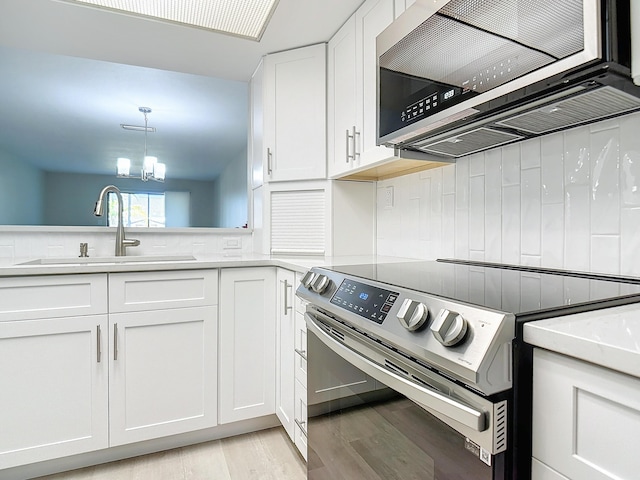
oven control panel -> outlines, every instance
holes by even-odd
[[[389,312],[398,298],[399,293],[365,284],[351,279],[344,279],[330,300],[331,303],[353,312],[363,317],[380,324],[385,320]]]
[[[417,359],[430,367],[447,374],[488,395],[502,391],[512,387],[511,342],[515,335],[515,322],[512,314],[484,308],[421,291],[412,290],[390,283],[385,283],[320,267],[314,267],[302,280],[296,294],[308,303],[307,310],[317,309],[355,330],[403,354]]]

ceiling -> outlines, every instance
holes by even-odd
[[[137,109],[141,106],[152,108],[148,123],[158,131],[148,135],[148,152],[167,164],[167,178],[214,179],[229,161],[246,157],[248,110],[248,82],[262,55],[327,41],[359,6],[363,0],[281,0],[260,42],[248,40],[199,29],[51,0],[1,0],[0,5],[0,111],[0,150],[35,163],[45,170],[111,174],[115,169],[115,158],[128,155],[132,160],[132,170],[138,166],[144,151],[144,133],[123,130],[119,124],[144,125],[144,117]]]

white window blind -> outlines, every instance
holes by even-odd
[[[272,192],[271,197],[271,253],[278,254],[325,254],[325,190],[318,190]]]

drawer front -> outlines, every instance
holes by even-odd
[[[216,305],[218,297],[218,270],[188,270],[180,271],[141,272],[114,274],[109,274],[109,309],[111,313],[179,308]]]
[[[295,403],[294,414],[294,442],[304,459],[307,460],[307,423],[308,419],[307,410],[307,398],[306,387],[296,380],[294,390]]]
[[[24,320],[100,314],[107,313],[107,274],[96,274],[82,275],[61,275],[0,278],[0,321]]]
[[[307,360],[306,356],[307,352],[307,331],[303,313],[296,312],[295,317],[295,337],[294,341],[295,355],[294,362],[295,360],[295,377],[305,388],[307,384]]]

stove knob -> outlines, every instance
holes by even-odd
[[[310,289],[312,283],[316,276],[315,272],[309,271],[305,273],[300,282],[305,288]]]
[[[419,329],[428,318],[428,309],[424,304],[407,298],[405,299],[398,312],[397,317],[400,322],[407,330],[412,331]]]
[[[443,308],[439,313],[430,327],[435,338],[443,345],[448,347],[456,345],[462,340],[466,333],[467,329],[467,321],[459,314]]]
[[[322,294],[326,290],[330,283],[330,279],[325,275],[317,274],[311,282],[311,286],[313,290],[317,293]]]

